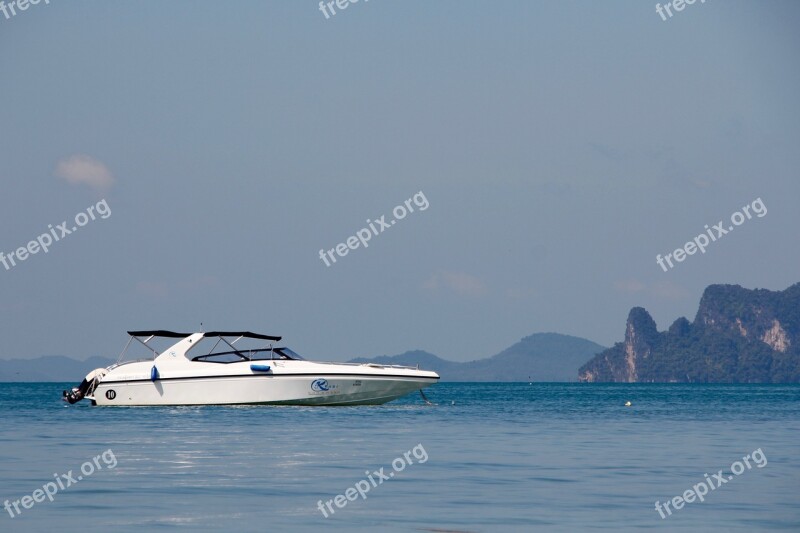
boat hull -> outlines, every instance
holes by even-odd
[[[98,406],[230,405],[257,404],[324,406],[363,405],[378,405],[391,401],[428,386],[438,381],[438,377],[420,376],[385,376],[350,374],[274,375],[268,374],[237,375],[205,377],[166,378],[154,380],[105,380],[99,383],[91,400]]]

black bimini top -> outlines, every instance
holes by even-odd
[[[275,341],[281,340],[281,336],[274,336],[254,333],[246,331],[215,331],[203,333],[205,337],[241,337],[255,339]]]
[[[179,333],[170,331],[160,330],[153,330],[151,331],[127,331],[128,334],[134,337],[142,337],[149,336],[169,338],[185,338],[193,334],[190,333]]]
[[[274,336],[254,333],[246,331],[215,331],[202,333],[206,337],[240,337],[272,341],[277,341],[281,340],[281,336]],[[134,337],[144,337],[179,338],[191,337],[192,333],[181,333],[163,330],[146,330],[144,331],[128,331],[128,334]]]

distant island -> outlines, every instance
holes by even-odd
[[[553,333],[537,333],[525,338],[494,356],[463,363],[446,360],[424,351],[410,351],[400,355],[353,359],[347,362],[358,363],[392,364],[416,366],[439,373],[443,381],[499,381],[508,382],[533,381],[542,382],[577,381],[578,368],[597,353],[603,351],[605,347],[581,338]],[[87,373],[96,368],[109,366],[114,360],[94,356],[85,362],[62,356],[45,356],[33,359],[0,360],[0,382],[79,382]]]
[[[357,358],[348,362],[409,365],[436,371],[444,381],[475,382],[576,382],[577,371],[588,359],[605,349],[603,346],[582,338],[554,333],[537,333],[524,338],[517,343],[493,356],[468,362],[454,362],[445,360],[425,351],[413,351],[394,356],[381,356],[373,358]]]
[[[579,380],[583,382],[670,382],[695,383],[800,383],[800,282],[782,291],[749,290],[737,285],[711,285],[704,290],[695,320],[691,323],[684,317],[677,319],[667,331],[659,332],[650,314],[643,307],[632,308],[628,317],[624,341],[597,355],[579,369]]]

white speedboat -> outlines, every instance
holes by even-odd
[[[244,338],[276,343],[281,337],[245,332],[205,332],[188,334],[165,331],[130,331],[128,344],[120,357],[121,362],[134,338],[153,352],[153,357],[143,360],[122,362],[92,371],[79,386],[63,393],[64,400],[72,404],[86,398],[94,405],[109,406],[274,404],[293,405],[341,405],[382,404],[429,386],[440,379],[437,373],[407,366],[306,361],[287,347],[269,347],[256,349],[237,348],[236,344]],[[150,343],[155,339],[179,339],[159,354]],[[205,340],[217,340],[208,353],[197,348]],[[215,351],[222,342],[223,351]]]

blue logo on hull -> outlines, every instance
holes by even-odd
[[[330,390],[330,386],[327,381],[328,380],[322,379],[316,379],[311,384],[311,389],[316,392],[325,392]]]

